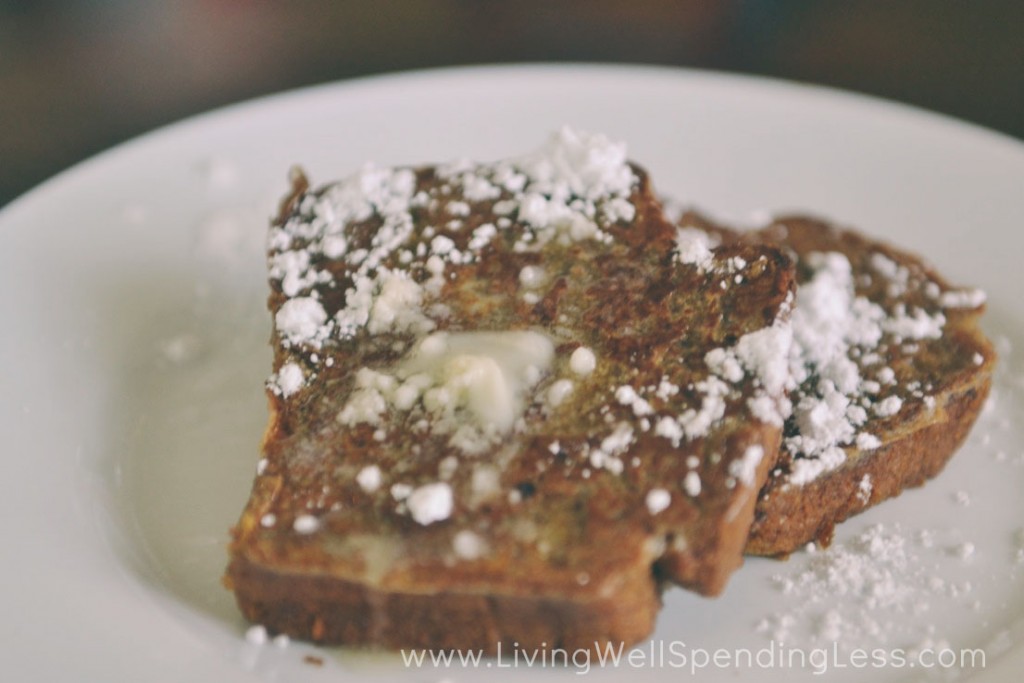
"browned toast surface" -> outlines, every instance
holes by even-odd
[[[634,642],[651,631],[663,579],[714,595],[741,561],[756,498],[778,451],[787,313],[793,285],[793,264],[777,248],[740,243],[712,251],[690,249],[663,215],[643,171],[626,163],[619,146],[564,130],[540,156],[496,164],[368,171],[313,191],[300,178],[270,236],[274,369],[269,391],[271,419],[252,496],[234,532],[226,580],[246,617],[276,631],[321,642],[494,649],[501,644],[597,647],[603,642]]]
[[[980,411],[990,387],[996,353],[978,326],[985,299],[980,292],[955,288],[916,255],[813,218],[797,216],[781,218],[756,233],[734,233],[692,213],[681,222],[706,229],[728,243],[736,241],[775,244],[791,250],[797,261],[798,290],[793,314],[795,367],[799,382],[791,394],[794,412],[787,422],[781,456],[759,498],[747,553],[783,556],[811,541],[828,544],[835,525],[867,508],[936,476],[964,440]],[[840,344],[833,354],[814,353],[816,347]],[[845,334],[830,333],[845,325]]]

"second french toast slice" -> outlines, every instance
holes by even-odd
[[[989,393],[996,356],[979,323],[985,300],[982,291],[954,287],[918,256],[850,229],[808,216],[782,216],[760,230],[736,233],[692,212],[679,223],[707,232],[713,242],[771,244],[789,250],[797,264],[798,287],[793,313],[794,342],[790,361],[794,379],[791,407],[780,458],[760,496],[746,552],[761,555],[787,555],[810,541],[829,544],[836,524],[937,475],[967,437]]]

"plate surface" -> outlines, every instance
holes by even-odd
[[[705,664],[706,678],[788,680],[824,667],[851,681],[866,674],[848,659],[822,659],[854,648],[985,649],[987,666],[961,670],[982,681],[1013,680],[1024,665],[1024,428],[1017,417],[1024,413],[1024,308],[1020,293],[1024,236],[1024,144],[911,108],[813,87],[672,69],[594,66],[453,69],[377,78],[299,91],[219,110],[144,136],[65,172],[0,212],[0,359],[0,415],[5,479],[0,514],[5,560],[0,566],[0,650],[9,680],[196,681],[304,680],[465,681],[483,677],[470,667],[405,667],[399,657],[247,642],[230,594],[219,585],[227,533],[248,495],[265,413],[262,383],[270,368],[262,244],[265,227],[292,163],[301,163],[316,182],[342,176],[363,165],[497,158],[531,149],[563,122],[628,141],[631,156],[649,169],[658,189],[732,221],[795,208],[821,214],[923,253],[954,281],[980,286],[990,293],[986,326],[1002,352],[994,397],[967,444],[939,479],[847,523],[830,552],[798,553],[787,563],[750,559],[717,601],[670,590],[654,637],[632,661],[588,671],[595,679],[677,680],[721,647],[730,652],[726,667]],[[587,663],[528,668],[520,661],[492,662],[486,680],[574,680]],[[775,638],[804,651],[807,665],[775,655],[774,668],[758,670]],[[910,666],[871,668],[877,681],[915,679],[926,672]],[[752,666],[736,648],[761,656]]]

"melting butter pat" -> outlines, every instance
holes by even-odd
[[[348,425],[363,423],[379,424],[389,410],[407,411],[421,408],[428,418],[434,433],[455,434],[464,450],[475,450],[492,437],[508,432],[524,411],[527,395],[550,368],[554,355],[554,345],[546,335],[532,331],[479,331],[475,332],[439,332],[423,337],[389,373],[363,368],[357,375],[356,387],[337,419]]]

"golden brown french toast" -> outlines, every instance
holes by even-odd
[[[779,450],[794,264],[775,247],[742,243],[706,250],[665,219],[643,170],[627,162],[624,146],[564,128],[538,153],[499,163],[368,170],[314,190],[300,174],[271,231],[269,249],[274,365],[268,389],[271,416],[251,497],[234,531],[226,579],[246,617],[272,631],[319,642],[429,648],[600,647],[605,643],[634,643],[652,631],[662,583],[673,582],[713,596],[741,562],[756,499]]]

